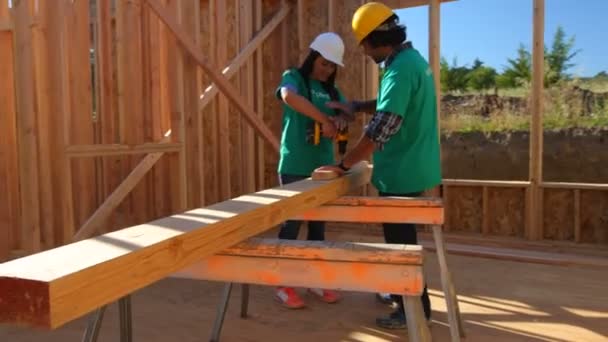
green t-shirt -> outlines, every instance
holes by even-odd
[[[393,113],[401,116],[403,119],[400,130],[387,141],[382,150],[375,150],[373,157],[373,167],[372,183],[379,191],[397,194],[403,194],[424,191],[440,184],[441,180],[441,173],[440,150],[438,131],[436,96],[432,71],[427,63],[417,50],[409,48],[399,52],[384,70],[378,94],[376,110]]]
[[[280,154],[278,165],[278,173],[287,175],[310,176],[314,169],[324,165],[330,165],[335,163],[333,139],[321,137],[319,145],[314,145],[307,142],[307,130],[313,125],[314,120],[296,111],[282,101],[283,115]],[[334,110],[324,105],[332,99],[329,94],[318,80],[309,79],[311,102],[323,113],[329,116],[335,115]],[[292,87],[300,95],[308,98],[308,88],[297,69],[290,69],[284,72],[281,83],[274,94],[280,99],[280,89],[284,86]],[[339,100],[344,102],[344,98],[338,89]]]

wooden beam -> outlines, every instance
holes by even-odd
[[[245,100],[238,93],[232,84],[206,59],[197,47],[195,43],[180,26],[174,17],[168,15],[163,6],[158,0],[145,0],[150,7],[175,35],[177,39],[185,49],[206,72],[219,88],[245,116],[247,120],[256,130],[260,134],[261,134],[277,153],[279,152],[279,142],[277,138],[274,134],[257,115],[253,109],[248,107]]]
[[[454,254],[466,256],[487,258],[491,259],[513,261],[530,263],[563,266],[578,266],[604,269],[608,269],[608,259],[604,257],[587,256],[583,255],[526,250],[519,248],[508,248],[492,246],[483,246],[460,243],[446,243],[446,249],[449,254]],[[435,251],[436,247],[433,240],[424,238],[420,240],[420,244],[426,249],[424,250]]]
[[[21,324],[53,329],[174,273],[202,259],[269,229],[302,211],[307,210],[337,198],[369,182],[370,170],[365,163],[358,163],[348,175],[332,181],[315,182],[310,179],[232,199],[204,208],[197,209],[57,248],[5,263],[0,265],[0,323]]]
[[[429,4],[429,0],[403,0],[399,0],[399,4],[398,8],[402,9],[406,8],[410,8],[428,5]],[[430,0],[431,1],[436,1],[442,3],[456,1],[458,0]]]
[[[432,225],[439,224],[443,224],[444,218],[444,211],[440,201],[431,199],[421,199],[390,197],[371,198],[361,197],[344,197],[321,206],[307,211],[295,217],[296,220],[315,221],[342,222],[365,223],[406,223],[427,224]]]
[[[336,261],[351,262],[356,261],[370,263],[395,264],[423,265],[422,247],[418,245],[385,244],[379,243],[368,243],[312,241],[253,238],[227,248],[216,254],[217,255],[255,257],[262,258],[281,258],[290,259]]]
[[[459,179],[443,179],[441,184],[448,186],[460,186],[473,187],[477,186],[484,187],[482,186],[493,187],[501,187],[520,188],[524,188],[530,185],[530,181],[511,181],[489,180],[481,180]]]
[[[137,154],[144,154],[156,152],[177,152],[181,151],[182,143],[174,143],[166,142],[164,143],[146,143],[138,145],[112,144],[79,145],[74,145],[67,147],[65,151],[69,157],[73,158],[94,157],[111,156]]]
[[[602,191],[608,190],[608,183],[580,183],[558,182],[543,182],[539,185],[544,188],[567,189],[591,190],[595,190]]]
[[[543,128],[543,101],[544,79],[544,52],[545,0],[533,0],[533,36],[532,69],[531,110],[530,155],[529,172],[529,179],[531,184],[530,195],[530,207],[527,237],[533,240],[541,239],[543,235],[542,202],[542,189],[539,187],[542,182]]]
[[[289,12],[290,8],[286,5],[278,11],[262,30],[259,31],[255,36],[239,53],[222,71],[222,75],[229,80],[233,77],[242,66],[270,35],[285,18]],[[201,109],[208,105],[215,97],[218,93],[218,87],[214,84],[212,84],[206,88],[200,99],[200,105]]]
[[[422,291],[423,280],[422,273],[422,249],[416,245],[369,244],[345,242],[295,241],[264,240],[252,239],[207,258],[172,275],[176,277],[195,279],[275,286],[279,285],[316,288],[328,288],[353,291],[400,293],[407,295],[418,296]]]

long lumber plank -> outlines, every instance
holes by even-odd
[[[444,209],[440,200],[430,198],[426,199],[390,197],[374,198],[376,197],[343,197],[319,207],[308,210],[295,217],[296,220],[315,221],[343,222],[364,223],[405,223],[426,224],[431,225],[444,223]]]
[[[398,293],[415,296],[422,292],[422,250],[420,246],[412,245],[397,245],[342,242],[328,243],[317,241],[284,241],[273,239],[251,239],[207,258],[172,275],[175,277],[206,280],[275,286],[279,285],[318,288],[327,288],[352,291]]]
[[[146,286],[211,255],[267,230],[302,211],[318,206],[335,199],[369,182],[370,168],[363,162],[356,165],[350,173],[343,177],[330,181],[313,181],[309,179],[239,197],[204,208],[196,209],[147,223],[67,245],[23,258],[0,264],[0,323],[11,323],[54,329],[87,313]]]

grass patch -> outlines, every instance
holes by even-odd
[[[444,133],[459,132],[482,132],[487,133],[494,132],[517,131],[528,131],[530,128],[530,115],[516,115],[508,113],[485,118],[477,115],[452,115],[441,120],[441,130]],[[547,130],[553,130],[573,128],[593,128],[608,127],[608,111],[605,110],[599,113],[585,116],[570,116],[555,112],[551,113],[546,113],[543,117],[543,127]]]

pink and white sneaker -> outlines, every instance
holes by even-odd
[[[276,290],[274,298],[280,303],[284,306],[291,309],[299,309],[305,307],[305,303],[303,301],[297,293],[294,288],[288,287],[280,287]]]
[[[315,295],[315,296],[321,300],[326,303],[334,303],[338,302],[341,298],[341,297],[337,291],[332,290],[313,288],[315,289],[309,289],[308,292]]]

